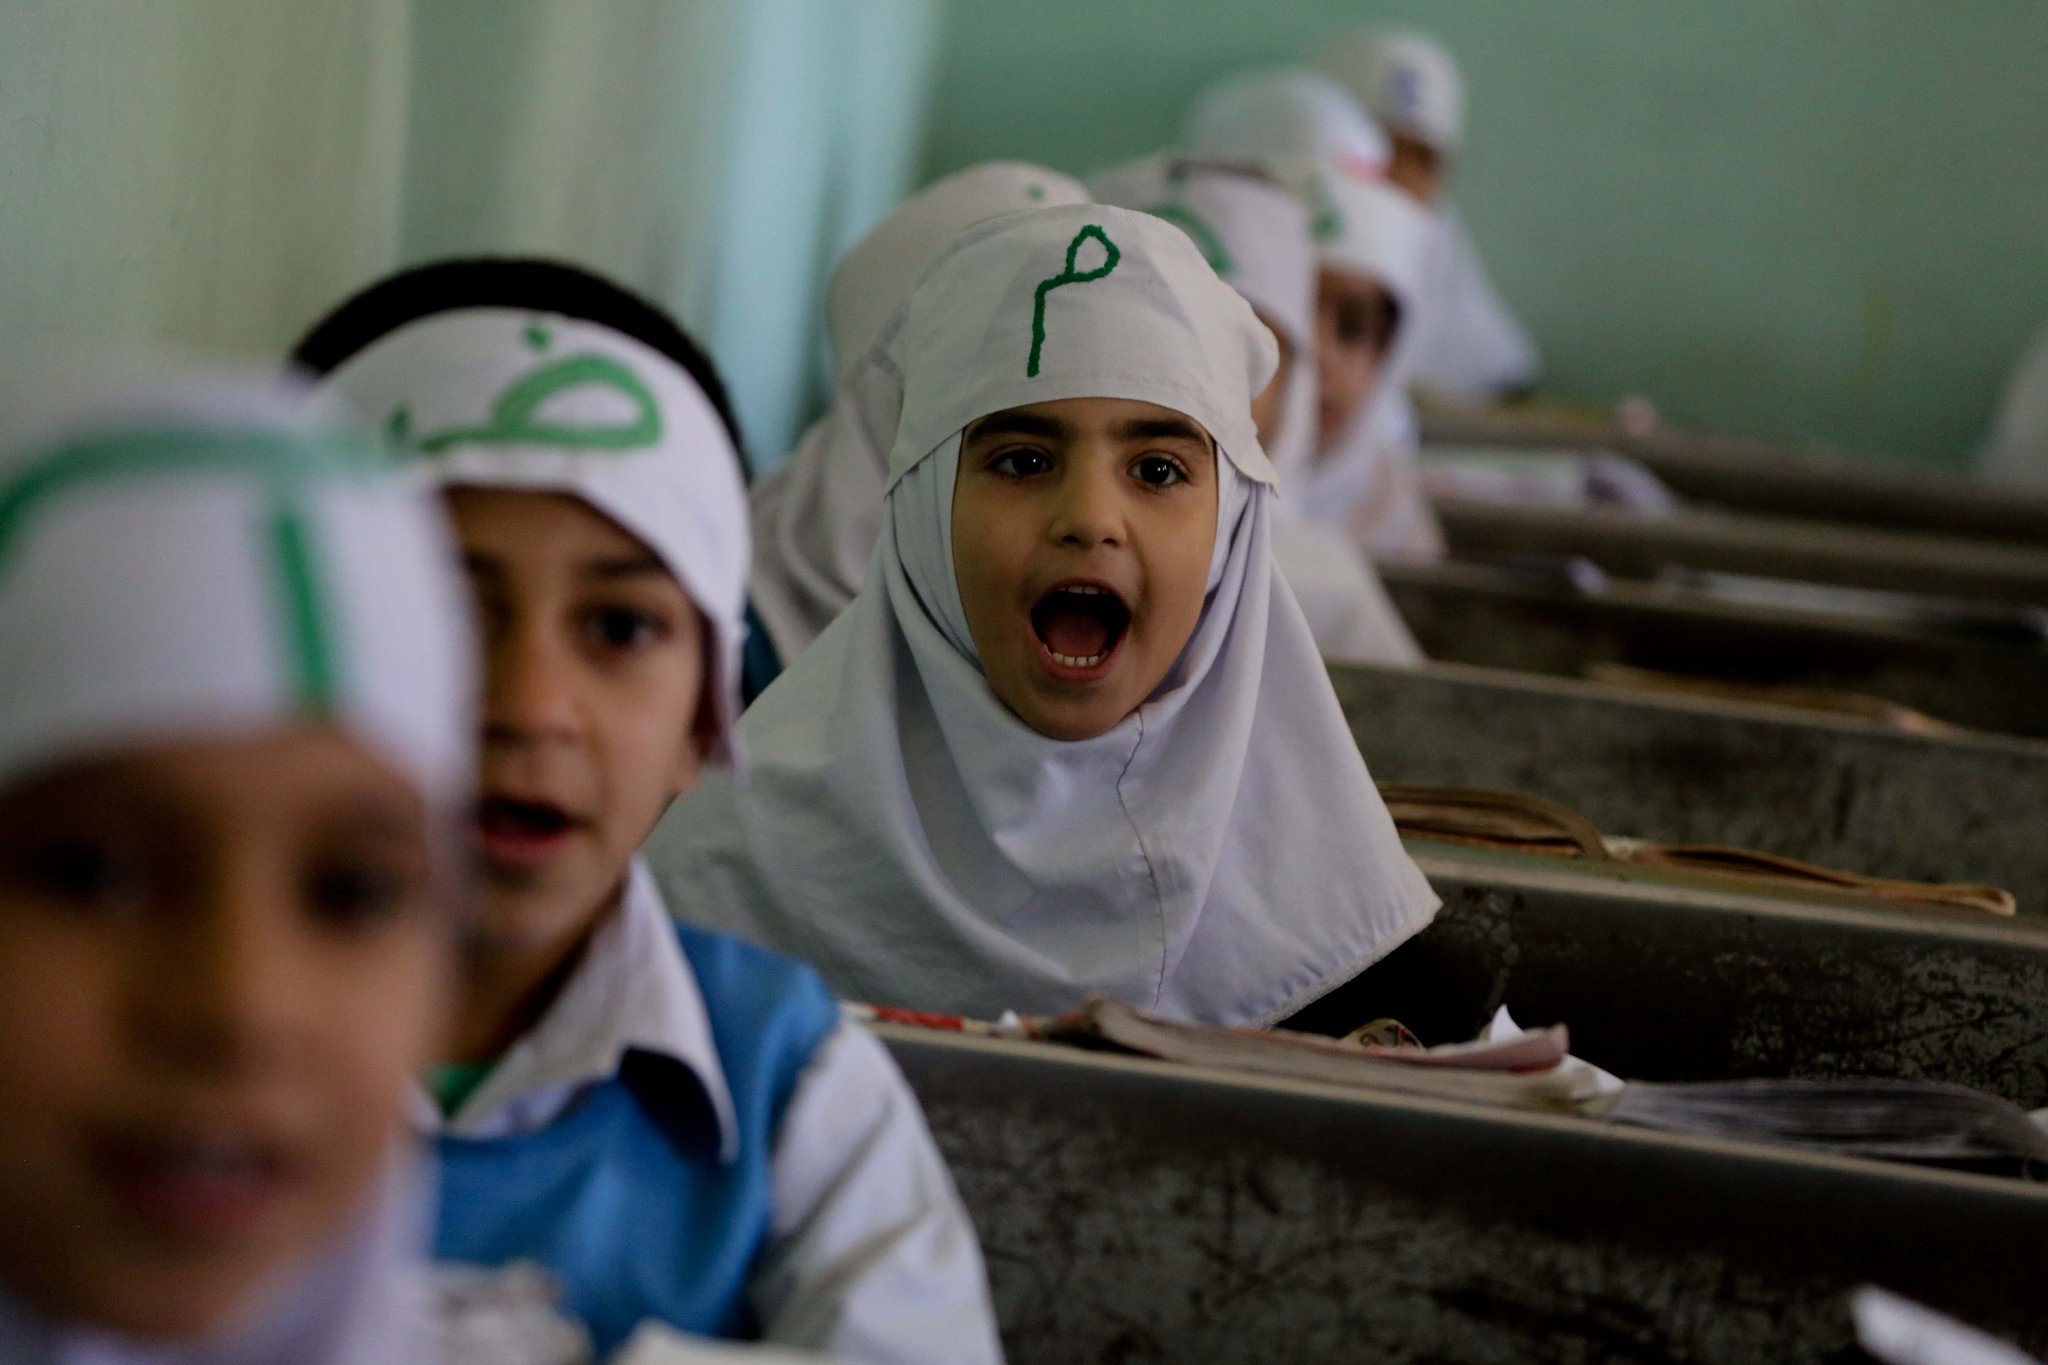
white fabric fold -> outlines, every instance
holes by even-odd
[[[1437,207],[1424,289],[1430,304],[1418,321],[1411,372],[1416,387],[1469,402],[1481,402],[1531,387],[1539,377],[1542,361],[1532,338],[1494,284],[1455,203],[1443,202]]]
[[[747,790],[714,780],[671,810],[646,850],[671,905],[682,918],[747,934],[812,961],[843,997],[971,1015],[1068,1009],[1096,991],[1179,1018],[1236,1024],[1272,1023],[1354,975],[1429,921],[1438,902],[1400,844],[1343,719],[1304,618],[1272,561],[1272,470],[1254,435],[1248,405],[1274,368],[1274,340],[1181,231],[1152,216],[1098,205],[1011,215],[966,233],[926,272],[888,344],[905,359],[906,399],[890,462],[893,480],[869,580],[853,604],[755,705],[742,725],[755,763]],[[1084,741],[1054,741],[1028,728],[989,691],[968,635],[951,560],[951,497],[961,431],[981,415],[1073,396],[1157,402],[1202,422],[1223,454],[1216,550],[1206,606],[1181,659],[1152,697],[1109,732]]]

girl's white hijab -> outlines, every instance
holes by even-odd
[[[1098,201],[1142,209],[1184,228],[1224,281],[1236,289],[1291,349],[1294,358],[1284,379],[1275,432],[1265,444],[1282,481],[1274,515],[1274,553],[1324,655],[1345,661],[1415,666],[1423,654],[1374,570],[1348,538],[1304,516],[1305,494],[1317,440],[1316,298],[1317,260],[1307,210],[1299,198],[1268,179],[1245,170],[1219,167],[1168,154],[1156,154],[1092,176],[1088,185]]]
[[[1291,350],[1294,360],[1285,378],[1276,435],[1264,444],[1280,475],[1308,461],[1316,439],[1315,294],[1316,263],[1306,210],[1297,196],[1249,168],[1201,162],[1162,152],[1091,175],[1087,185],[1098,202],[1141,210],[1166,219],[1188,233],[1216,273],[1246,299]]]
[[[832,274],[827,305],[829,336],[838,371],[833,402],[782,464],[756,481],[750,495],[754,550],[750,590],[755,610],[785,664],[800,654],[859,591],[880,529],[887,455],[901,400],[901,374],[873,345],[931,257],[960,233],[989,218],[1029,209],[1087,202],[1088,195],[1076,180],[1022,161],[975,165],[939,180],[904,202],[846,254]]]
[[[710,782],[669,814],[647,850],[673,906],[684,918],[747,934],[812,961],[842,996],[967,1015],[1065,1010],[1096,991],[1180,1018],[1231,1024],[1273,1023],[1350,978],[1430,921],[1438,902],[1400,844],[1346,726],[1304,619],[1271,559],[1272,469],[1255,437],[1248,405],[1276,364],[1272,337],[1179,230],[1152,216],[1098,205],[1009,215],[965,234],[928,269],[889,340],[907,379],[884,522],[868,581],[853,605],[751,710],[742,725],[755,761],[748,791]],[[967,628],[952,564],[951,505],[962,430],[983,415],[1033,403],[1092,396],[1156,402],[1200,421],[1219,446],[1219,517],[1207,602],[1188,648],[1155,695],[1105,735],[1075,743],[1049,739],[1020,722],[988,689]]]
[[[1377,280],[1401,308],[1402,321],[1376,389],[1335,437],[1319,446],[1292,447],[1279,467],[1297,506],[1315,523],[1337,532],[1371,554],[1392,558],[1431,559],[1443,555],[1442,533],[1424,497],[1416,467],[1413,417],[1405,392],[1421,317],[1429,306],[1424,283],[1438,230],[1431,212],[1385,178],[1391,146],[1384,132],[1341,84],[1322,74],[1292,67],[1247,72],[1220,84],[1198,99],[1183,122],[1182,149],[1187,155],[1257,165],[1296,191],[1309,208],[1321,265]]]
[[[1456,155],[1462,143],[1466,102],[1464,79],[1455,58],[1439,41],[1419,32],[1365,28],[1345,33],[1323,44],[1313,57],[1318,68],[1345,84],[1363,106],[1383,126],[1428,145],[1446,157]]]
[[[1373,557],[1423,561],[1440,559],[1446,551],[1441,529],[1425,497],[1417,464],[1417,433],[1407,390],[1415,366],[1416,344],[1432,302],[1424,283],[1436,235],[1435,221],[1421,205],[1385,179],[1365,181],[1333,172],[1325,178],[1319,263],[1377,281],[1400,308],[1400,321],[1376,385],[1341,431],[1324,443],[1293,448],[1283,469],[1296,505],[1311,522],[1337,532]]]

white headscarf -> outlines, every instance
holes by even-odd
[[[748,791],[710,784],[672,810],[647,847],[650,861],[680,916],[753,936],[812,961],[841,995],[958,1013],[1065,1010],[1094,990],[1181,1018],[1236,1024],[1271,1023],[1351,977],[1429,921],[1437,901],[1401,847],[1346,727],[1306,625],[1271,560],[1271,468],[1255,437],[1248,404],[1274,369],[1274,342],[1240,297],[1219,282],[1185,234],[1152,216],[1096,205],[1010,215],[965,234],[926,272],[890,340],[908,380],[873,573],[854,604],[751,710],[743,726],[756,761]],[[1208,598],[1192,639],[1161,689],[1110,732],[1084,742],[1047,739],[1021,722],[990,692],[972,644],[952,565],[951,508],[962,430],[984,414],[1082,395],[1150,401],[1182,412],[1208,428],[1219,446],[1219,516]]]
[[[306,420],[298,396],[220,378],[13,367],[0,395],[0,787],[56,763],[154,742],[258,732],[309,717],[335,722],[411,778],[435,807],[451,816],[471,791],[474,740],[473,649],[461,583],[435,500],[366,441],[326,433]],[[384,1365],[410,1359],[423,1193],[399,1151],[356,1219],[301,1265],[289,1267],[211,1343],[160,1348],[52,1323],[0,1291],[0,1359],[48,1365],[262,1365]]]
[[[1276,433],[1265,444],[1283,481],[1274,511],[1274,553],[1324,655],[1346,661],[1415,665],[1424,655],[1370,565],[1346,538],[1305,518],[1293,479],[1306,479],[1317,439],[1315,299],[1317,260],[1306,209],[1299,198],[1262,177],[1161,154],[1128,163],[1089,178],[1096,200],[1136,208],[1164,218],[1187,231],[1208,261],[1290,345],[1294,359],[1284,382]]]
[[[845,255],[835,270],[828,291],[828,327],[839,378],[832,403],[782,464],[755,482],[750,498],[755,541],[751,591],[755,609],[785,665],[793,660],[859,592],[881,524],[886,455],[901,398],[901,377],[887,361],[870,354],[873,341],[903,302],[927,260],[962,232],[986,219],[1027,209],[1088,202],[1087,191],[1069,177],[1022,162],[994,162],[967,168],[934,183],[907,200]]]
[[[1462,140],[1465,109],[1465,82],[1453,55],[1438,41],[1417,32],[1365,29],[1348,32],[1322,46],[1315,56],[1315,65],[1347,86],[1365,110],[1386,128],[1421,142],[1446,156],[1456,154]]]
[[[1435,233],[1434,220],[1418,202],[1386,180],[1365,182],[1334,174],[1327,185],[1328,212],[1319,255],[1323,265],[1376,280],[1400,307],[1400,323],[1376,387],[1360,404],[1347,427],[1324,445],[1315,458],[1284,470],[1306,518],[1341,534],[1372,556],[1408,560],[1438,560],[1446,550],[1441,529],[1424,493],[1417,464],[1417,429],[1406,389],[1416,355],[1415,340],[1431,305],[1424,283]]]
[[[1433,211],[1435,225],[1426,286],[1429,303],[1411,337],[1410,376],[1415,383],[1448,396],[1480,401],[1533,384],[1541,367],[1537,351],[1525,328],[1494,286],[1455,205],[1441,198]],[[1367,29],[1350,32],[1322,45],[1313,58],[1319,68],[1344,84],[1378,122],[1451,158],[1459,152],[1464,134],[1465,84],[1455,59],[1440,43],[1420,33]]]
[[[1262,168],[1275,174],[1304,197],[1311,197],[1314,176],[1333,170],[1362,181],[1383,178],[1393,151],[1384,130],[1368,116],[1342,84],[1329,77],[1304,68],[1276,67],[1245,71],[1210,88],[1190,107],[1180,127],[1179,150],[1202,160]]]
[[[718,412],[685,367],[653,347],[601,323],[517,307],[468,307],[425,315],[380,337],[335,367],[324,386],[383,428],[396,445],[427,457],[427,468],[440,486],[484,486],[565,493],[578,497],[644,543],[677,578],[712,629],[714,703],[720,730],[714,761],[734,762],[749,556],[746,496],[739,458]]]
[[[1428,305],[1424,284],[1437,229],[1430,211],[1384,178],[1391,147],[1385,135],[1342,86],[1325,75],[1288,67],[1249,72],[1220,84],[1196,102],[1183,123],[1182,147],[1191,156],[1261,165],[1307,201],[1322,265],[1375,279],[1402,309],[1400,327],[1375,392],[1362,403],[1348,426],[1311,458],[1279,466],[1304,515],[1378,557],[1429,559],[1443,554],[1442,534],[1422,492],[1415,464],[1414,420],[1404,390],[1414,338]]]
[[[0,402],[0,784],[62,757],[172,735],[259,730],[311,713],[347,725],[438,800],[465,799],[473,769],[472,678],[467,611],[440,516],[414,480],[394,474],[370,443],[310,427],[299,399],[265,388],[210,379],[37,374],[17,370]]]

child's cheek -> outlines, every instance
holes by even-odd
[[[447,950],[436,921],[393,931],[390,942],[334,993],[339,1000],[376,1001],[376,1010],[342,1010],[335,1016],[319,1075],[325,1121],[320,1127],[319,1178],[310,1191],[300,1233],[309,1243],[326,1236],[376,1182],[403,1127],[404,1097],[411,1080],[437,1055],[455,990]]]
[[[25,910],[0,904],[0,1096],[0,1117],[26,1104],[59,1102],[62,1096],[77,1102],[118,1085],[118,1008],[115,1002],[118,971],[85,932],[37,933],[29,926],[50,924],[47,910]]]

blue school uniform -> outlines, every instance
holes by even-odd
[[[856,1160],[826,1112],[877,1089],[869,1062],[854,1086],[826,1081],[790,1151],[783,1147],[798,1092],[817,1080],[830,1043],[850,1038],[835,1000],[809,967],[737,939],[672,923],[643,867],[636,864],[621,912],[602,928],[547,1016],[504,1057],[436,1135],[441,1187],[436,1259],[493,1267],[525,1259],[545,1266],[560,1283],[563,1308],[587,1325],[601,1358],[650,1317],[701,1335],[747,1339],[769,1334],[754,1291],[762,1266],[778,1248],[777,1226],[811,1220],[804,1210],[778,1210],[777,1172]],[[951,1348],[930,1349],[930,1358],[998,1359],[977,1249],[949,1275],[962,1287]],[[933,1167],[944,1197],[933,1199],[930,1179],[913,1202],[942,1224],[957,1218],[967,1247],[974,1241],[920,1120],[902,1157]],[[783,1260],[814,1261],[817,1292],[851,1296],[862,1276],[799,1249]],[[881,1305],[811,1304],[797,1314],[808,1322],[889,1317]],[[870,1233],[902,1224],[905,1210],[876,1208]],[[867,1278],[880,1294],[902,1275],[877,1266]],[[895,1201],[898,1181],[886,1172],[870,1186]],[[793,1182],[822,1188],[841,1183],[824,1174]],[[880,1046],[857,1028],[854,1051]],[[860,1249],[853,1268],[873,1258]]]

